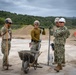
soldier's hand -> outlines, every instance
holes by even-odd
[[[44,27],[43,30],[44,32]]]

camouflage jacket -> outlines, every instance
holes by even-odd
[[[2,39],[12,39],[12,29],[11,28],[7,29],[5,26],[1,28],[1,31]]]
[[[59,27],[58,29],[54,31],[54,34],[53,34],[55,38],[54,41],[55,44],[63,44],[64,46],[65,43],[67,38],[69,37],[70,33],[66,26],[62,26],[64,27]]]
[[[50,35],[53,35],[54,31],[58,29],[60,27],[54,26],[53,27],[50,32]]]

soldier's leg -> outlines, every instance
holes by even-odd
[[[36,43],[35,42],[31,42],[31,51],[36,51]]]
[[[57,52],[58,56],[58,63],[60,63],[61,64],[63,60],[64,49],[64,45],[59,45],[58,50],[58,54]]]
[[[3,66],[7,66],[8,64],[8,56],[6,51],[4,51],[3,62]]]
[[[41,45],[39,41],[36,45],[36,51],[39,51],[41,47]]]
[[[63,59],[62,63],[65,64],[65,50],[64,48]]]
[[[63,53],[63,59],[62,64],[65,64],[65,55]]]
[[[54,63],[57,63],[57,45],[54,45]]]
[[[8,43],[7,42],[6,40],[3,40],[2,43],[2,47],[3,59],[3,65],[7,65],[10,66],[8,62],[8,57],[11,45],[10,41],[8,40]],[[6,48],[7,45],[5,44],[8,44],[8,45],[8,54],[6,49],[7,47]]]
[[[11,42],[12,41],[8,40],[8,54],[9,56],[11,46]],[[9,64],[9,62],[8,60],[8,66],[11,67],[13,65]]]
[[[11,48],[11,42],[12,41],[8,40],[8,56]]]
[[[41,46],[41,45],[39,41],[36,45],[36,51],[39,51]],[[40,54],[36,54],[36,62],[34,62],[38,65],[39,65],[38,62],[38,55]]]
[[[57,57],[58,57],[57,61],[57,65],[55,69],[58,73],[60,69],[61,70],[62,70],[62,66],[63,54],[62,56],[63,52],[63,47],[65,46],[61,45],[57,45]]]
[[[2,40],[1,46],[1,50],[3,54],[3,66],[7,64],[7,63],[6,60],[7,62],[6,57],[6,51],[5,53],[6,45],[6,41],[4,40]]]
[[[58,51],[54,50],[54,63],[57,63],[57,52]]]
[[[63,49],[63,55],[62,66],[65,67],[65,46]]]
[[[33,54],[33,55],[35,58],[36,61],[36,57],[35,56],[37,55],[33,52],[36,51],[36,44],[37,43],[33,42],[31,44],[31,50]]]

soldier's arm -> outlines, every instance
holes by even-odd
[[[32,40],[36,41],[40,41],[36,38],[35,38],[34,34],[34,30],[31,31],[31,36]]]
[[[53,35],[54,33],[57,29],[56,25],[55,27],[54,25],[53,27],[50,31],[50,35]]]
[[[2,27],[1,30],[1,36],[2,36],[7,33],[7,29],[6,29]]]
[[[61,30],[59,34],[64,35],[67,31],[68,30]]]
[[[67,39],[70,35],[70,33],[68,29],[67,30],[67,35],[66,37]]]
[[[56,37],[66,35],[64,34],[68,31],[67,30],[57,29],[54,33],[55,38]]]

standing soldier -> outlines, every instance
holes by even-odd
[[[65,51],[65,46],[66,40],[69,36],[70,34],[67,28],[67,27],[64,26],[65,22],[65,20],[66,19],[63,18],[59,19],[59,27],[54,33],[54,37],[55,37],[54,41],[55,49],[57,52],[56,56],[57,54],[57,65],[54,70],[56,70],[58,73],[61,69],[62,71],[62,63]]]
[[[40,47],[40,43],[41,41],[40,37],[41,31],[39,27],[40,26],[40,22],[37,20],[35,21],[34,22],[34,28],[31,32],[31,51],[39,51]],[[43,27],[43,29],[42,34],[45,35],[45,31]],[[37,62],[37,61],[36,60],[36,62]]]
[[[70,36],[70,33],[66,26],[64,26],[65,22],[63,24],[62,21],[64,18],[61,18],[60,22],[59,23],[61,30],[67,30],[65,37],[64,35],[65,41],[66,43],[66,39]],[[65,48],[64,50],[63,57],[62,64],[63,68],[65,65]],[[65,45],[64,44],[64,46],[65,46]]]
[[[2,42],[1,43],[1,50],[3,54],[3,69],[7,70],[9,66],[13,66],[11,65],[10,65],[8,61],[8,57],[11,45],[12,33],[11,27],[12,21],[10,18],[6,18],[5,20],[5,24],[1,29]]]
[[[54,28],[53,26],[53,34],[54,32],[54,31],[58,29],[59,27],[59,18],[55,18],[55,22],[54,20],[55,24]],[[58,63],[57,62],[57,54],[56,56],[57,52],[58,51],[54,50],[54,64]]]

